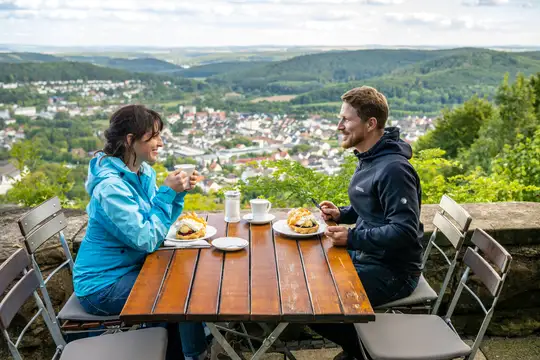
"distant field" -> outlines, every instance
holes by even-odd
[[[103,130],[107,129],[109,125],[109,121],[108,119],[104,119],[102,120],[97,120],[93,121],[93,124],[95,127],[100,129]]]
[[[293,105],[293,108],[312,107],[323,106],[336,106],[338,110],[336,111],[339,111],[339,107],[341,106],[342,102],[320,102],[322,103],[317,103],[303,104]]]
[[[254,99],[249,102],[254,103],[256,103],[264,101],[275,102],[286,102],[291,100],[295,98],[297,95],[280,95],[276,96],[264,97]]]

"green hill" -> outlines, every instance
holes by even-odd
[[[361,50],[357,51],[339,51],[300,56],[287,60],[256,67],[242,71],[237,71],[212,78],[210,81],[214,81],[231,85],[233,89],[246,91],[263,88],[273,83],[286,82],[309,82],[321,84],[359,80],[379,76],[405,66],[442,56],[440,51],[409,50]]]
[[[182,68],[174,64],[161,60],[149,57],[143,58],[126,59],[124,58],[112,58],[104,56],[70,56],[66,58],[72,61],[85,62],[112,68],[115,68],[132,72],[138,72],[161,73],[172,72],[180,70]]]
[[[540,60],[535,60],[527,56],[511,53],[504,53],[486,50],[472,50],[425,61],[395,70],[385,75],[364,80],[335,85],[331,85],[300,95],[291,101],[295,104],[307,104],[337,101],[344,92],[353,87],[363,85],[370,85],[378,88],[390,97],[403,98],[419,95],[417,100],[424,103],[436,100],[442,104],[451,103],[459,103],[472,95],[489,96],[493,94],[495,87],[499,85],[506,73],[513,77],[520,72],[529,75],[540,71]]]
[[[38,53],[24,52],[17,53],[15,52],[8,53],[0,53],[0,63],[14,63],[37,62],[55,62],[62,61],[62,58],[57,57],[52,55]]]
[[[86,63],[68,62],[50,62],[46,63],[7,63],[0,65],[0,82],[18,82],[41,81],[56,81],[75,80],[79,79],[86,80],[105,80],[120,81],[132,79],[147,80],[159,80],[160,78],[152,74],[135,74],[122,70],[103,67]]]
[[[185,69],[175,72],[175,75],[178,75],[189,78],[206,78],[212,76],[231,73],[239,71],[244,71],[249,70],[255,68],[261,67],[270,63],[266,61],[236,61],[234,62],[227,62],[215,63],[197,66]]]
[[[95,55],[82,56],[80,55],[56,56],[37,53],[0,53],[0,63],[33,63],[56,62],[62,62],[66,61],[86,63],[133,72],[164,73],[177,71],[183,68],[169,62],[150,57],[130,58],[132,59]]]

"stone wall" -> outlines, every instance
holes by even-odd
[[[540,332],[540,203],[527,203],[509,202],[511,203],[463,204],[473,218],[468,238],[476,227],[484,229],[498,240],[513,256],[510,273],[487,334],[502,336],[520,336]],[[21,246],[22,237],[16,221],[27,209],[12,207],[0,208],[0,263]],[[64,233],[75,254],[84,235],[87,219],[84,211],[65,210],[68,221],[68,226]],[[473,305],[472,300],[465,297],[456,312],[457,325],[467,334],[474,334],[481,318],[479,308]],[[49,286],[53,302],[57,310],[63,305],[73,291],[69,272],[65,270],[54,277]],[[39,252],[38,261],[46,270],[46,274],[63,260],[62,249],[56,239]],[[433,252],[425,273],[428,280],[436,289],[445,273],[442,257]],[[425,205],[422,209],[422,221],[425,225],[425,242],[433,231],[431,220],[438,209],[438,205]],[[38,325],[25,344],[31,346],[44,341],[42,325]],[[31,305],[24,308],[15,320],[15,324],[22,324],[32,311]],[[448,254],[452,254],[451,248],[442,241],[440,243]],[[445,310],[449,296],[447,296],[440,313]],[[456,278],[463,272],[461,268],[456,271]]]

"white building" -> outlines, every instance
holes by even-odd
[[[32,117],[35,116],[36,116],[37,112],[35,107],[23,107],[21,108],[17,108],[14,113],[15,115]]]
[[[21,175],[19,170],[15,168],[14,164],[8,163],[3,164],[5,165],[0,166],[0,195],[6,194],[8,190],[12,188],[15,182],[21,179]]]

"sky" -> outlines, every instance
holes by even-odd
[[[365,45],[440,46],[494,46],[511,45],[540,46],[540,0],[188,0],[0,0],[0,44],[15,44],[69,46],[144,46],[167,47],[202,46],[294,45],[361,46]]]

